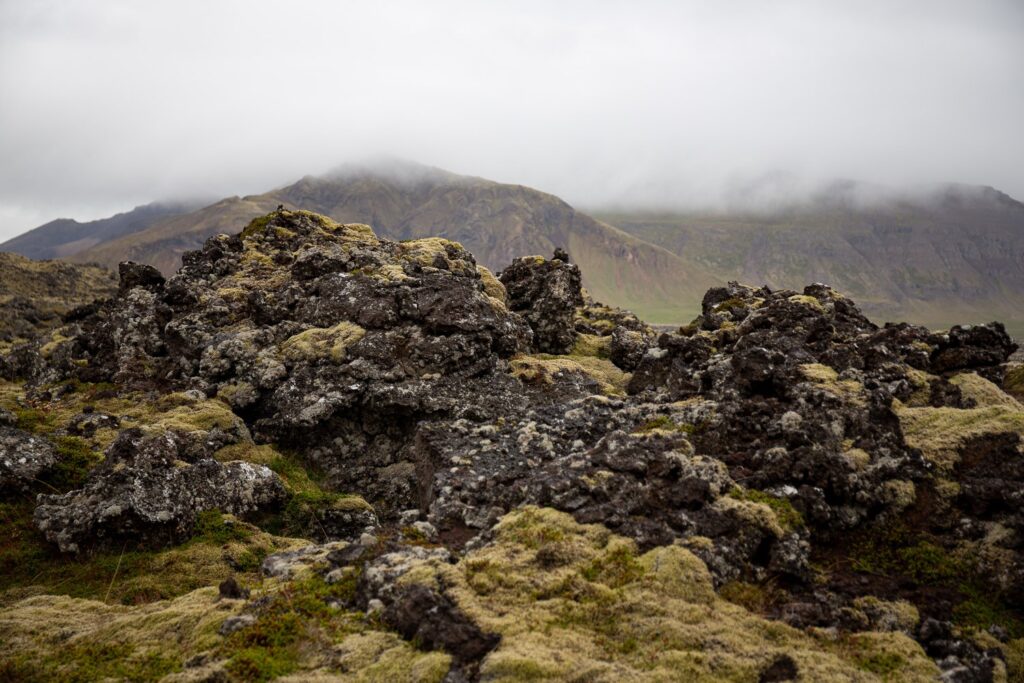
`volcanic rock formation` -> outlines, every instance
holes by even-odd
[[[114,677],[190,680],[269,678],[294,672],[431,680],[616,679],[819,680],[992,680],[1024,674],[1024,451],[1024,407],[1002,389],[1015,347],[999,323],[936,332],[906,324],[877,327],[845,296],[817,283],[796,292],[731,284],[708,292],[695,322],[660,335],[631,314],[591,300],[567,254],[518,258],[496,278],[458,244],[438,237],[397,243],[308,212],[280,210],[254,221],[239,235],[213,237],[170,279],[145,266],[122,264],[118,294],[71,317],[64,328],[0,357],[6,426],[0,427],[3,486],[43,493],[25,512],[47,541],[88,566],[128,547],[159,559],[222,544],[222,553],[201,566],[224,568],[207,592],[161,589],[173,601],[122,615],[126,625],[157,609],[164,623],[212,624],[185,628],[182,652],[155,673],[126,668]],[[64,597],[19,597],[0,603],[0,636],[13,643],[20,674],[47,645],[32,634],[32,620],[68,607]],[[90,606],[74,629],[82,643],[103,644],[105,607]],[[166,656],[140,628],[132,656]],[[84,670],[75,658],[54,661],[49,676]],[[215,589],[230,573],[242,578],[226,592]]]

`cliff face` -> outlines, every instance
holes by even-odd
[[[149,266],[122,264],[119,292],[61,327],[0,357],[0,487],[5,492],[0,577],[0,636],[9,648],[0,670],[8,679],[267,680],[280,677],[433,680],[626,679],[809,680],[995,680],[1024,673],[1022,533],[1024,407],[1002,389],[1016,387],[1019,371],[1007,363],[1015,348],[1000,324],[953,328],[943,334],[906,324],[878,328],[845,296],[821,284],[794,291],[729,285],[708,290],[694,324],[660,336],[633,314],[595,302],[579,288],[586,276],[571,254],[519,257],[497,278],[457,242],[435,236],[394,243],[363,226],[288,209],[259,217],[234,236],[212,237],[168,279]]]
[[[26,341],[59,324],[61,316],[73,308],[110,296],[116,289],[117,283],[115,273],[95,265],[77,265],[56,261],[34,261],[16,254],[0,252],[0,348],[8,348],[13,344]]]

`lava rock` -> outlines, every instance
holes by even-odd
[[[576,340],[575,319],[576,308],[583,305],[581,274],[577,266],[557,258],[548,260],[538,256],[515,258],[511,264],[500,273],[500,281],[506,288],[510,310],[521,314],[533,330],[533,343],[538,352],[564,354],[571,352]]]

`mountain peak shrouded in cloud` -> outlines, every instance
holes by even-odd
[[[407,159],[390,155],[372,155],[361,159],[340,164],[321,176],[330,180],[345,180],[357,177],[364,178],[380,178],[402,185],[413,185],[426,183],[452,182],[460,179],[471,180],[446,170]]]
[[[619,2],[520,3],[488,6],[466,1],[366,3],[100,2],[0,3],[0,239],[61,216],[95,219],[162,197],[247,195],[365,155],[388,153],[463,173],[546,189],[579,206],[614,205],[688,207],[727,204],[736,179],[791,173],[799,190],[846,176],[895,188],[947,181],[992,185],[1020,198],[1024,193],[1019,161],[1024,155],[1018,121],[1024,120],[1024,5],[1013,0],[828,3],[794,0],[773,3]]]

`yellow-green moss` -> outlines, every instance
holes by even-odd
[[[912,640],[892,634],[867,634],[864,638],[840,644],[827,637],[818,639],[781,623],[768,621],[715,595],[707,568],[696,556],[680,546],[659,547],[641,555],[630,541],[610,534],[604,527],[577,525],[569,515],[545,509],[525,508],[507,515],[496,528],[494,544],[471,552],[456,565],[430,561],[411,574],[415,582],[444,586],[460,607],[484,629],[502,635],[500,644],[481,664],[481,677],[494,681],[549,680],[756,680],[777,656],[792,656],[805,680],[854,681],[935,679],[936,667]]]
[[[172,393],[158,399],[154,405],[155,410],[148,416],[140,415],[140,421],[151,431],[166,431],[170,430],[186,432],[209,431],[216,428],[226,431],[232,431],[248,436],[248,431],[243,421],[222,401],[213,399],[194,399],[182,393]]]
[[[365,334],[365,330],[354,323],[343,321],[330,328],[312,328],[292,336],[283,342],[280,346],[282,355],[285,359],[293,362],[308,361],[320,358],[329,358],[335,362],[339,362],[345,358],[347,349],[362,339]]]
[[[963,373],[950,378],[950,383],[960,388],[963,397],[974,401],[977,407],[1001,406],[1024,411],[1024,406],[1013,397],[1006,393],[993,383],[975,373]]]
[[[1003,388],[1005,391],[1019,400],[1024,400],[1024,364],[1018,364],[1009,369],[1006,374],[1003,383]]]
[[[600,393],[607,395],[624,395],[631,375],[623,372],[608,360],[584,356],[561,356],[545,354],[540,354],[533,356],[520,356],[511,360],[509,364],[511,374],[525,383],[553,385],[566,374],[575,374],[584,376],[596,382]]]
[[[840,380],[837,372],[831,367],[817,363],[809,363],[800,366],[801,372],[805,378],[817,384],[823,389],[836,396],[856,405],[862,405],[866,403],[863,387],[860,383],[853,380]]]
[[[918,407],[906,406],[894,399],[894,409],[899,419],[907,444],[922,451],[923,455],[937,466],[941,473],[950,473],[959,460],[958,450],[967,440],[989,434],[1012,433],[1024,435],[1024,410],[1006,405],[991,405],[969,409]]]
[[[789,302],[797,303],[811,307],[819,311],[824,311],[824,308],[818,299],[808,295],[796,294],[798,295],[793,295],[788,298]]]
[[[477,273],[476,267],[466,259],[451,256],[450,253],[461,254],[467,253],[460,243],[438,237],[431,237],[401,242],[401,252],[405,259],[425,267],[436,267],[439,259],[443,262],[448,270],[461,275],[471,275]]]
[[[579,333],[570,355],[574,357],[589,357],[607,359],[610,355],[611,337]]]
[[[635,429],[635,433],[648,433],[656,431],[673,432],[688,434],[692,434],[699,430],[694,424],[677,422],[668,416],[662,415],[650,419],[645,422]]]
[[[482,265],[477,265],[476,269],[479,276],[485,293],[490,297],[499,301],[503,304],[507,304],[507,292],[505,287],[491,271]]]
[[[803,526],[804,522],[802,514],[794,508],[787,499],[777,497],[756,489],[745,489],[737,486],[730,491],[728,496],[733,499],[763,506],[768,508],[780,528],[784,531],[788,531]]]

